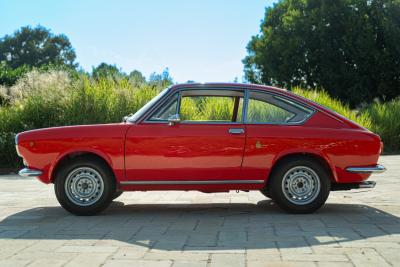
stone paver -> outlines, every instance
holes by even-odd
[[[379,161],[389,169],[385,174],[373,175],[372,179],[378,183],[375,189],[332,192],[325,206],[315,214],[297,215],[286,214],[258,192],[206,194],[198,192],[133,192],[125,193],[111,205],[107,211],[98,216],[86,217],[73,216],[62,209],[55,200],[53,185],[44,185],[33,179],[24,179],[14,175],[0,176],[0,266],[173,266],[200,266],[204,267],[221,266],[327,266],[400,266],[400,156],[383,156]]]

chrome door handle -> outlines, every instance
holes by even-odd
[[[229,131],[230,134],[243,134],[245,132],[243,128],[230,128]]]

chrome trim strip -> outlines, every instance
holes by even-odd
[[[171,180],[163,181],[146,181],[140,180],[142,181],[121,181],[120,184],[123,185],[195,185],[216,184],[262,184],[266,181],[262,180],[210,180],[184,181]]]
[[[376,166],[368,167],[348,167],[347,166],[346,171],[354,173],[382,173],[386,171],[386,168],[382,165],[377,164]]]
[[[28,169],[30,168],[25,168],[21,170],[17,173],[21,176],[26,177],[37,177],[41,175],[42,175],[42,171],[38,170]]]

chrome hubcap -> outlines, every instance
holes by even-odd
[[[103,193],[104,189],[104,185],[103,180],[100,174],[95,170],[89,167],[80,167],[70,172],[67,177],[65,183],[65,189],[67,197],[71,201],[75,204],[81,206],[88,206],[93,204],[97,202],[101,197]]]
[[[282,183],[282,189],[286,199],[293,203],[297,205],[304,205],[312,202],[318,195],[320,191],[320,180],[318,175],[311,168],[304,166],[296,166],[288,171],[284,176]]]

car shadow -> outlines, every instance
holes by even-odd
[[[108,209],[100,215],[88,217],[73,216],[60,207],[40,207],[22,211],[7,217],[0,222],[0,239],[28,239],[79,241],[86,240],[89,244],[98,245],[140,246],[147,248],[170,251],[222,250],[264,248],[278,249],[287,248],[307,248],[311,245],[335,246],[339,247],[347,242],[368,240],[383,241],[391,235],[400,234],[400,219],[394,215],[366,205],[328,203],[316,213],[304,215],[287,214],[282,211],[270,199],[254,203],[170,204],[126,204],[115,200]]]

